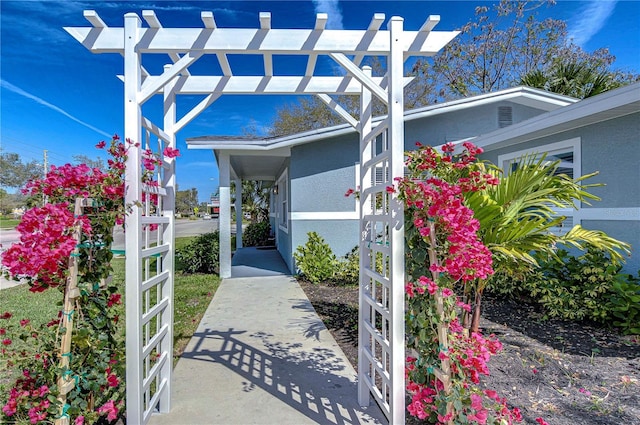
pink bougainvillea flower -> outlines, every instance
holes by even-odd
[[[163,155],[166,157],[170,158],[174,158],[180,156],[180,152],[177,148],[175,149],[171,147],[167,146],[163,151]]]
[[[101,149],[105,148],[106,144],[106,142],[104,141],[100,141],[99,143],[95,145],[96,148]]]
[[[118,416],[118,409],[115,405],[114,400],[110,400],[107,402],[99,408],[98,408],[97,412],[101,414],[102,415],[107,414],[107,420],[110,421],[114,421]]]
[[[21,327],[25,327],[26,325],[30,323],[30,320],[28,319],[21,319],[20,321],[20,325]]]
[[[10,319],[12,317],[12,313],[11,313],[7,311],[8,312],[6,312],[1,315],[0,314],[0,319]]]
[[[74,425],[84,425],[85,418],[83,417],[85,416],[79,415],[75,420]]]
[[[535,419],[538,424],[541,425],[549,425],[543,418],[539,417]]]
[[[12,344],[12,340],[9,338],[5,338],[7,339],[3,339],[2,342],[3,345],[7,346]]]

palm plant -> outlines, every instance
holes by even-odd
[[[582,99],[594,96],[615,88],[619,87],[623,84],[617,79],[617,75],[607,70],[600,70],[588,65],[586,62],[566,62],[556,61],[550,68],[544,71],[539,69],[532,70],[521,78],[520,84],[532,87],[546,90],[551,92]]]
[[[258,181],[242,180],[242,207],[244,212],[249,214],[253,222],[260,222],[268,220],[269,212],[269,189],[263,186],[262,182]]]
[[[566,217],[557,215],[553,208],[577,208],[579,203],[587,203],[591,200],[600,199],[586,190],[599,184],[582,184],[598,173],[593,173],[574,179],[558,172],[560,161],[548,161],[544,155],[529,154],[518,160],[518,168],[502,178],[497,186],[490,186],[481,191],[467,193],[466,198],[467,206],[475,212],[475,217],[480,223],[480,235],[484,244],[492,251],[495,271],[500,272],[526,267],[534,269],[538,265],[531,253],[539,252],[554,256],[558,245],[567,245],[582,249],[589,246],[605,251],[614,263],[624,262],[623,254],[629,254],[631,246],[609,236],[601,231],[584,229],[578,224],[564,235],[554,234],[553,229],[562,224]],[[471,330],[478,330],[482,292],[491,279],[477,282],[474,288],[469,288],[468,294],[473,294],[475,308],[471,320]],[[503,172],[495,167],[486,167],[486,172],[498,176]],[[479,167],[485,168],[485,164],[478,164]]]

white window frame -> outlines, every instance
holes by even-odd
[[[577,137],[562,141],[538,146],[523,150],[503,154],[498,156],[498,165],[506,174],[510,171],[510,163],[526,154],[534,152],[541,155],[546,153],[549,156],[558,153],[571,151],[573,154],[573,174],[574,178],[582,177],[581,156],[581,138]],[[572,223],[571,227],[581,223],[580,209],[568,208],[554,208],[553,209],[557,214],[572,218]],[[555,228],[553,232],[559,234],[563,234],[571,230],[567,226]]]
[[[279,229],[288,234],[289,222],[289,206],[288,199],[289,201],[288,191],[288,169],[285,169],[276,182],[278,188],[278,192],[276,196],[276,218]]]

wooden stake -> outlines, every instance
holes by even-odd
[[[77,286],[78,280],[78,248],[76,247],[69,259],[69,274],[66,285],[62,315],[62,326],[64,330],[61,341],[60,350],[60,358],[59,367],[61,374],[58,379],[59,394],[58,399],[61,404],[60,416],[55,420],[55,425],[69,425],[69,417],[66,413],[67,394],[75,387],[75,382],[73,378],[66,373],[69,369],[71,361],[71,347],[73,328],[73,319],[75,300],[79,295],[79,291]],[[78,198],[75,203],[74,216],[79,217],[83,212],[83,198]],[[73,235],[77,245],[80,243],[82,227],[78,224],[75,229]]]

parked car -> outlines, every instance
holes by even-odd
[[[205,220],[209,220],[212,219],[212,216],[209,214],[205,214],[201,217]]]

